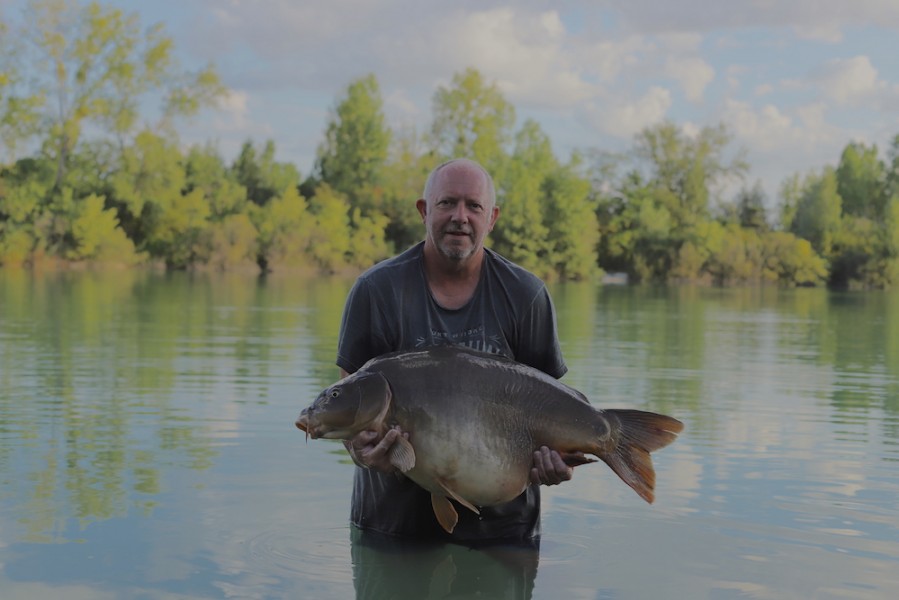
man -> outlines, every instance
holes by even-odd
[[[492,178],[477,162],[458,158],[438,166],[429,176],[422,198],[415,203],[427,230],[425,240],[397,256],[378,264],[361,275],[348,295],[341,326],[337,361],[342,377],[357,370],[369,359],[388,352],[445,344],[457,344],[504,355],[539,369],[558,379],[567,372],[559,345],[554,308],[546,287],[537,277],[483,246],[499,215]],[[480,516],[462,509],[453,535],[445,533],[434,516],[429,493],[395,471],[387,459],[387,451],[403,432],[391,429],[380,440],[375,432],[362,432],[344,444],[357,465],[353,490],[351,520],[357,527],[394,536],[473,543],[494,540],[530,540],[539,535],[540,484],[554,485],[570,479],[573,473],[559,454],[545,447],[535,453],[530,486],[512,502],[482,509]]]

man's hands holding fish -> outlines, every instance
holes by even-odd
[[[383,472],[391,472],[396,470],[389,460],[389,450],[401,436],[408,439],[409,434],[394,426],[381,439],[376,431],[362,431],[351,439],[344,441],[344,445],[354,462],[361,467],[373,469]],[[534,452],[534,464],[530,471],[530,479],[533,484],[552,486],[572,479],[573,467],[566,464],[566,458],[574,464],[580,464],[584,457],[583,453],[572,453],[564,457],[559,453],[544,446]]]

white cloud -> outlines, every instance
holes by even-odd
[[[592,126],[602,133],[622,138],[627,138],[631,137],[643,129],[664,119],[672,103],[671,92],[667,89],[654,85],[646,94],[636,100],[620,97],[609,98],[599,104],[592,105],[587,109],[588,119]]]
[[[749,27],[790,27],[806,36],[823,41],[837,40],[843,27],[874,22],[886,27],[899,27],[899,4],[894,0],[855,0],[851,2],[844,0],[730,0],[726,2],[710,3],[705,0],[669,0],[663,3],[656,0],[630,0],[626,3],[615,3],[626,26],[631,32],[651,33],[658,32],[704,32]]]
[[[755,107],[746,102],[731,99],[725,102],[722,118],[735,137],[735,143],[747,149],[751,177],[761,179],[770,199],[775,199],[780,186],[784,179],[794,173],[818,169],[838,158],[843,145],[848,141],[840,130],[826,121],[826,105],[819,102],[801,106],[795,109],[795,114],[791,114],[772,104]]]
[[[245,124],[248,116],[248,92],[239,90],[229,90],[227,94],[219,100],[219,107],[225,114],[228,121],[240,125]]]
[[[566,107],[582,102],[595,93],[595,87],[583,79],[578,70],[572,67],[571,56],[566,47],[566,30],[555,10],[537,13],[522,13],[505,7],[468,14],[456,22],[445,23],[434,33],[437,47],[446,57],[451,57],[457,71],[469,66],[476,67],[489,78],[496,79],[500,87],[513,103],[522,102],[541,107]]]
[[[848,59],[838,59],[830,61],[826,64],[818,80],[822,93],[840,104],[854,104],[863,103],[880,93],[886,90],[886,84],[879,80],[877,70],[871,63],[867,56],[858,56]]]
[[[699,57],[685,58],[670,57],[665,63],[665,74],[678,81],[683,89],[686,96],[691,102],[700,102],[707,85],[713,81],[716,71],[705,61]]]

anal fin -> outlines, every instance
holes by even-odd
[[[472,511],[476,514],[480,514],[479,509],[467,500],[459,495],[447,485],[445,481],[441,479],[437,479],[437,482],[446,494],[448,496],[455,500],[462,505]]]
[[[432,506],[435,516],[440,524],[448,533],[452,533],[458,521],[458,514],[452,504],[447,497],[432,493],[431,498]]]

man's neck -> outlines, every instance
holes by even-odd
[[[460,308],[469,301],[476,291],[479,281],[485,253],[483,248],[471,256],[461,261],[454,261],[443,256],[434,248],[430,247],[426,244],[424,250],[424,268],[428,285],[432,294],[439,304],[445,308],[452,309]]]

